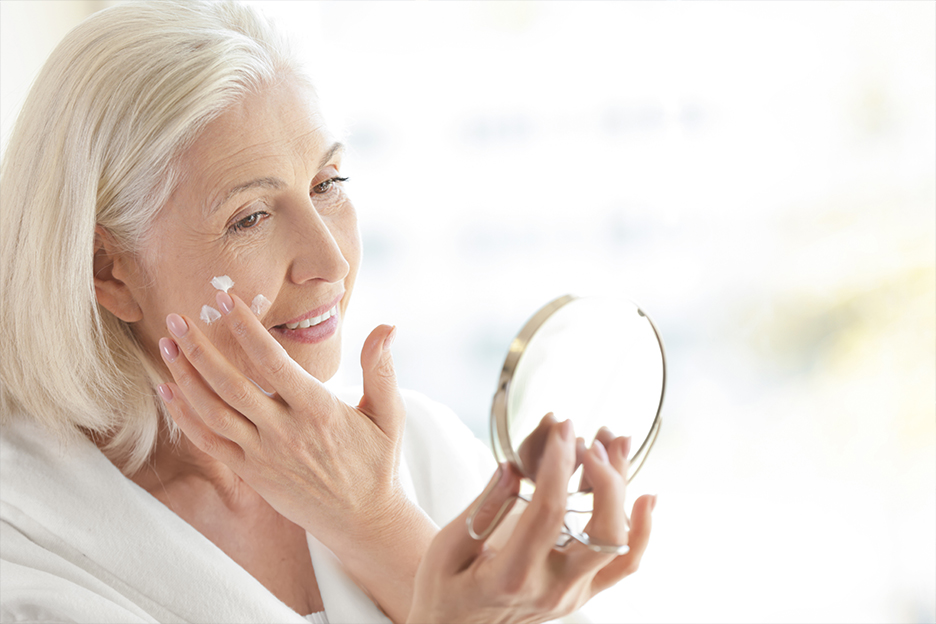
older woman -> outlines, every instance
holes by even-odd
[[[571,423],[550,422],[536,494],[505,544],[496,548],[468,538],[463,510],[493,467],[489,456],[449,411],[418,395],[397,390],[390,351],[395,329],[380,325],[362,346],[363,395],[335,396],[321,385],[338,367],[341,331],[361,257],[356,218],[341,173],[342,147],[328,132],[309,82],[281,39],[260,17],[241,5],[159,2],[121,5],[92,16],[67,36],[50,58],[29,95],[4,157],[2,175],[2,575],[3,621],[486,621],[538,621],[567,612],[635,569],[648,539],[652,497],[636,501],[629,534],[623,503],[628,439],[605,438],[580,458],[597,499],[590,533],[608,543],[630,543],[630,553],[617,557],[575,547],[553,549],[562,521],[565,486],[577,462]],[[478,517],[483,524],[518,487],[518,475],[502,466],[490,483],[492,495]]]

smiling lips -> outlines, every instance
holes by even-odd
[[[324,311],[321,307],[311,311],[302,318],[273,327],[272,330],[286,338],[305,343],[315,343],[328,339],[336,332],[339,322],[339,304],[345,293],[341,293]]]
[[[288,323],[284,325],[288,330],[303,329],[320,324],[321,323],[336,315],[338,311],[338,306],[336,305],[323,314],[309,318],[308,318],[296,323]]]

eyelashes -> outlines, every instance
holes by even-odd
[[[229,227],[229,232],[235,234],[255,227],[263,220],[269,216],[269,213],[265,211],[257,211],[236,222]]]
[[[336,183],[344,182],[348,180],[348,177],[344,177],[334,176],[317,185],[312,187],[312,192],[319,195],[322,195],[327,193],[336,187]]]
[[[310,194],[315,208],[321,212],[329,211],[340,205],[346,198],[340,183],[348,181],[349,177],[334,176],[310,188]],[[272,215],[264,209],[254,212],[230,225],[227,231],[231,234],[239,234],[255,228]]]

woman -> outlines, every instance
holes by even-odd
[[[472,476],[491,469],[490,459],[450,413],[424,398],[397,390],[390,351],[395,329],[380,325],[362,346],[363,396],[336,397],[321,385],[338,367],[341,329],[361,256],[354,209],[343,187],[340,144],[328,133],[306,75],[272,28],[240,4],[158,3],[122,5],[97,13],[69,34],[49,59],[30,94],[4,157],[2,174],[3,402],[2,612],[4,621],[304,621],[528,621],[539,621],[565,613],[634,570],[648,539],[651,497],[636,501],[629,536],[622,502],[629,440],[604,436],[581,459],[597,500],[590,535],[609,543],[630,543],[631,553],[617,558],[573,546],[561,552],[553,548],[561,524],[565,485],[577,463],[571,423],[544,422],[548,433],[536,495],[505,545],[495,548],[468,538],[463,511],[479,483]],[[484,524],[519,485],[517,474],[502,466],[491,481],[492,495],[479,517]]]

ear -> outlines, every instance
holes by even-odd
[[[103,226],[97,226],[95,231],[94,252],[94,283],[96,297],[100,305],[125,322],[137,322],[143,318],[142,310],[134,297],[129,284],[136,268],[136,262],[127,252],[120,250],[112,235]]]

